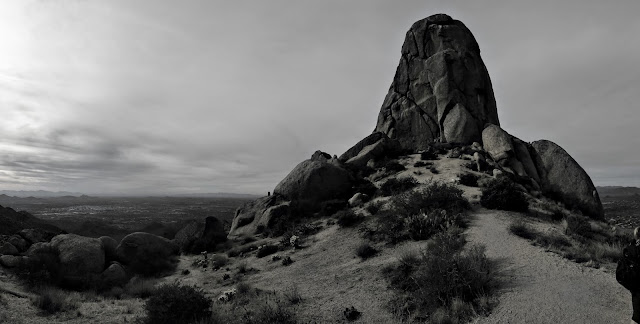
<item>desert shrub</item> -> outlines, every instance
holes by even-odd
[[[361,244],[356,248],[356,255],[362,259],[363,260],[365,260],[375,255],[379,251],[372,246],[368,243],[365,242]]]
[[[395,244],[405,240],[408,238],[406,231],[406,224],[405,217],[395,212],[386,211],[378,213],[372,227],[365,227],[361,229],[365,238],[377,241],[384,241],[391,244]]]
[[[65,291],[49,286],[43,286],[37,289],[38,296],[33,299],[32,304],[44,312],[50,314],[75,310],[78,308],[79,304],[78,300],[72,296],[70,292]]]
[[[357,214],[350,210],[346,210],[345,212],[344,210],[339,212],[334,215],[337,219],[337,224],[341,227],[350,227],[354,226],[358,224],[364,220],[364,216]]]
[[[523,212],[528,211],[529,204],[523,193],[516,187],[514,183],[508,180],[497,180],[490,183],[488,187],[483,189],[480,201],[482,206],[489,209],[497,209],[510,211]]]
[[[437,154],[434,152],[430,150],[429,151],[425,151],[420,153],[420,156],[421,160],[437,160],[438,158]]]
[[[191,323],[211,317],[211,312],[210,308],[212,303],[202,290],[187,286],[180,286],[177,284],[168,284],[160,286],[156,291],[155,294],[148,299],[145,304],[146,316],[144,323]]]
[[[228,262],[228,257],[222,254],[216,254],[212,256],[211,261],[212,267],[213,269],[217,269],[221,268],[227,264]]]
[[[354,194],[359,192],[360,193],[367,195],[369,197],[373,197],[377,191],[378,189],[374,184],[369,181],[365,179],[358,179],[352,190]]]
[[[373,202],[367,205],[365,208],[371,215],[373,215],[377,214],[380,210],[383,204],[384,203],[377,201],[379,202]]]
[[[401,178],[392,178],[386,181],[380,188],[380,192],[382,196],[392,196],[411,189],[418,185],[418,181],[411,177],[403,177]]]
[[[460,183],[463,185],[471,187],[477,187],[478,185],[478,176],[475,175],[470,173],[465,173],[461,175],[460,176]]]
[[[432,318],[438,313],[444,314],[454,322],[465,322],[481,308],[486,308],[486,301],[479,298],[495,291],[496,283],[492,263],[487,259],[482,246],[475,245],[463,251],[464,241],[459,229],[453,229],[436,235],[434,240],[420,256],[385,268],[383,272],[391,287],[399,291],[399,295],[390,304],[393,313],[405,318],[414,317],[408,320]]]
[[[288,287],[282,294],[285,299],[291,304],[298,304],[302,301],[302,297],[297,286],[293,284],[293,286]]]
[[[281,302],[277,301],[276,302],[266,303],[258,307],[256,311],[250,311],[245,314],[242,323],[245,324],[296,324],[298,323],[296,315],[292,310],[286,307]]]
[[[425,162],[423,161],[419,161],[415,163],[414,162],[414,167],[418,168],[421,167],[425,167],[429,165]]]
[[[132,297],[143,298],[147,298],[151,296],[155,293],[156,289],[157,279],[146,278],[140,277],[133,277],[124,287],[124,294]]]
[[[438,182],[433,182],[418,190],[407,192],[398,195],[392,199],[393,205],[399,213],[406,216],[415,215],[422,213],[427,213],[434,210],[441,209],[447,211],[447,213],[454,214],[460,213],[470,208],[470,205],[467,199],[463,197],[463,191],[454,185]]]
[[[289,206],[290,214],[295,216],[295,218],[300,218],[311,217],[315,213],[320,210],[320,205],[309,200],[295,199],[291,201]]]
[[[565,233],[569,235],[576,236],[580,236],[584,238],[592,237],[593,232],[589,221],[586,217],[582,217],[574,215],[570,215],[572,216],[567,217],[563,223],[563,225],[565,228]]]
[[[356,308],[352,306],[348,308],[346,308],[343,312],[343,314],[345,318],[348,321],[354,321],[360,318],[361,316],[361,312],[356,309]]]
[[[272,245],[266,244],[268,245],[263,245],[258,248],[256,255],[257,258],[261,258],[272,254],[277,252],[280,248],[276,245]]]
[[[337,212],[346,208],[348,204],[346,200],[334,199],[332,200],[325,201],[320,204],[320,212],[322,215],[329,216],[334,214]]]
[[[521,219],[519,219],[510,224],[509,228],[510,232],[517,236],[530,240],[535,239],[538,233],[526,223]]]
[[[463,165],[464,167],[476,172],[479,171],[478,168],[477,163],[473,162],[468,162]]]
[[[237,272],[241,274],[247,273],[249,270],[248,264],[246,260],[244,260],[239,263],[238,262],[237,268]]]
[[[439,170],[436,170],[438,169],[434,166],[433,166],[429,169],[432,174],[439,174]]]
[[[293,263],[293,259],[292,261],[291,257],[287,256],[282,259],[281,263],[283,266],[287,266]]]
[[[559,221],[563,220],[565,216],[563,212],[561,210],[557,209],[555,210],[554,210],[550,216],[550,219],[553,221]]]
[[[465,223],[464,222],[460,214],[449,214],[444,210],[434,210],[426,214],[413,215],[408,217],[406,223],[406,227],[409,237],[414,240],[425,240],[430,238],[434,235],[447,229],[452,226],[459,226]]]
[[[399,172],[405,170],[406,168],[396,160],[389,160],[384,166],[385,170],[388,172]]]

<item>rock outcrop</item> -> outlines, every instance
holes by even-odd
[[[221,222],[216,217],[207,217],[204,222],[196,221],[192,221],[185,225],[181,230],[177,232],[173,240],[174,243],[179,246],[181,251],[187,253],[199,253],[203,251],[211,251],[215,248],[216,244],[226,241],[227,235]]]
[[[161,273],[161,272],[174,269],[177,261],[176,258],[179,253],[179,249],[177,245],[165,238],[145,232],[135,232],[124,237],[116,249],[118,259],[136,273],[147,275]]]
[[[541,165],[538,166],[544,170],[545,174],[543,184],[543,188],[546,193],[562,200],[567,207],[581,210],[584,214],[600,219],[604,218],[604,211],[597,191],[589,176],[584,170],[566,151],[556,144],[547,140],[540,140],[532,143],[532,145],[540,159]]]
[[[529,144],[511,135],[496,125],[487,125],[482,134],[483,145],[489,155],[503,170],[522,179],[530,179],[528,183],[535,190],[542,190],[543,194],[553,199],[563,202],[567,208],[579,210],[583,213],[597,219],[602,219],[604,215],[603,208],[596,189],[587,173],[565,150],[551,141],[541,140]]]
[[[340,156],[339,160],[346,163],[358,167],[363,167],[371,160],[375,161],[387,156],[394,155],[399,152],[400,146],[399,142],[397,140],[393,140],[383,133],[375,132],[362,140],[355,145]]]
[[[289,207],[290,202],[280,195],[275,194],[270,196],[260,198],[254,201],[247,203],[236,210],[235,216],[229,233],[229,237],[235,237],[243,235],[252,235],[257,233],[273,224],[281,217],[287,216],[290,212]]]
[[[388,93],[381,108],[375,130],[399,141],[403,148],[415,150],[425,149],[428,144],[434,141],[469,144],[480,141],[482,131],[486,123],[499,125],[495,100],[489,75],[480,55],[480,49],[473,35],[463,23],[443,14],[437,14],[414,23],[406,35],[402,49],[400,62]]]
[[[340,165],[339,161],[333,159],[328,160],[321,154],[316,153],[312,158],[304,161],[297,165],[274,189],[274,193],[282,196],[288,200],[299,200],[306,201],[312,204],[318,204],[323,201],[342,198],[347,199],[350,197],[353,183],[353,177],[347,170]]]
[[[105,269],[105,255],[100,239],[86,237],[73,234],[62,234],[53,238],[50,243],[41,243],[48,244],[57,252],[61,273],[65,281],[72,284],[82,285],[94,275],[99,275]]]

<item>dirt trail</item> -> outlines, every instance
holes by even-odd
[[[505,283],[498,296],[499,304],[488,317],[476,319],[475,323],[629,323],[631,316],[631,294],[616,282],[614,274],[603,270],[585,267],[565,259],[555,254],[531,245],[527,240],[512,235],[507,228],[514,216],[504,212],[489,211],[482,209],[476,213],[476,218],[468,233],[469,242],[485,244],[488,257],[499,260],[500,267]]]

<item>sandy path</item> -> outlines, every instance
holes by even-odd
[[[538,247],[532,246],[529,242],[510,233],[508,227],[514,215],[481,209],[476,214],[476,218],[473,225],[468,232],[470,242],[485,244],[487,256],[499,260],[501,272],[505,282],[498,296],[499,304],[488,317],[476,319],[475,323],[629,323],[631,315],[630,293],[617,283],[612,273],[579,265]]]

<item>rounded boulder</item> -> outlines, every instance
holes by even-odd
[[[174,269],[177,262],[176,257],[179,253],[179,247],[168,239],[148,233],[142,232],[135,232],[124,237],[116,249],[116,253],[119,260],[130,268],[134,272],[147,275],[155,274]]]

